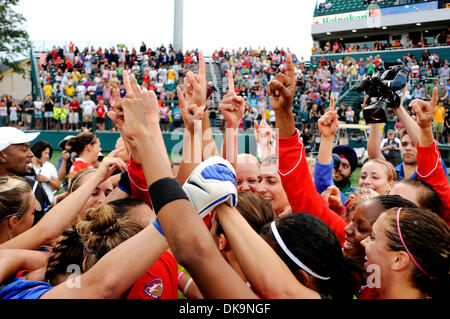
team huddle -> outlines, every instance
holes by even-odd
[[[380,150],[380,131],[375,123],[368,142],[370,160],[361,167],[358,189],[338,179],[339,170],[344,177],[355,170],[355,159],[344,148],[334,149],[334,141],[338,128],[338,117],[332,97],[328,110],[317,120],[321,138],[319,153],[316,159],[306,157],[302,134],[296,127],[292,107],[296,86],[294,64],[289,53],[284,60],[285,69],[267,84],[266,91],[275,114],[276,134],[263,118],[254,128],[261,156],[237,153],[237,134],[245,109],[244,99],[235,93],[233,75],[228,70],[228,91],[219,104],[226,128],[221,149],[215,143],[206,106],[207,87],[204,57],[200,52],[198,72],[188,71],[181,87],[177,88],[184,129],[183,150],[179,167],[175,170],[169,158],[159,123],[159,105],[155,93],[139,86],[134,75],[124,70],[123,83],[127,94],[123,97],[117,96],[107,114],[121,132],[121,141],[114,151],[99,161],[100,141],[91,131],[67,139],[66,145],[78,154],[71,169],[66,171],[67,189],[34,223],[34,211],[41,211],[34,184],[27,179],[31,164],[30,145],[39,133],[26,133],[10,127],[0,128],[0,299],[96,299],[117,298],[140,299],[202,299],[355,299],[438,299],[445,296],[449,277],[450,229],[450,190],[446,170],[433,136],[432,121],[437,102],[437,87],[430,101],[416,99],[410,102],[416,120],[400,105],[399,116],[405,128],[401,142],[415,150],[414,161],[405,157],[406,166],[395,167],[384,158]]]

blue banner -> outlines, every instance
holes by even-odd
[[[425,11],[438,9],[438,1],[431,1],[433,2],[428,2],[411,4],[391,7],[382,8],[377,10],[370,10],[370,16],[386,16],[398,14],[411,13],[415,13]],[[376,13],[373,11],[377,11]]]

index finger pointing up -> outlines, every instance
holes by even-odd
[[[126,92],[126,96],[130,98],[133,97],[133,91],[130,82],[129,78],[129,74],[127,70],[124,70],[123,73],[123,81]]]
[[[227,71],[228,83],[228,87],[229,91],[235,92],[234,85],[234,80],[233,76],[232,71],[228,69]]]
[[[294,66],[291,54],[289,52],[286,57],[286,72],[287,76],[291,78],[295,78],[295,73]]]
[[[330,111],[334,111],[334,97],[333,95],[330,99]]]
[[[203,52],[201,51],[199,54],[199,69],[200,83],[206,84],[206,69]]]

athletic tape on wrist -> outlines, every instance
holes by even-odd
[[[165,177],[157,181],[150,185],[148,190],[155,213],[156,214],[167,204],[173,201],[180,199],[185,199],[189,201],[187,196],[181,186],[178,180],[174,178]]]

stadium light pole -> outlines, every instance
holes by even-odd
[[[174,27],[173,42],[173,46],[175,50],[183,50],[183,0],[174,0]]]

